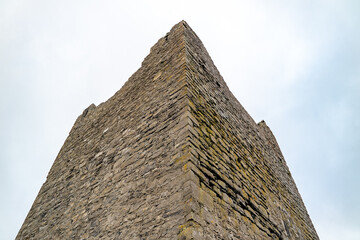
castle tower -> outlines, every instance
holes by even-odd
[[[186,22],[182,21],[173,27],[169,33],[155,44],[141,66],[115,95],[99,106],[91,105],[78,117],[54,163],[18,234],[16,239],[243,239],[319,239],[273,134],[264,122],[256,123],[231,93],[200,40]]]

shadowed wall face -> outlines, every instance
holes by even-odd
[[[183,20],[154,45],[140,68],[113,97],[98,106],[92,105],[77,119],[64,145],[60,151],[16,239],[76,238],[82,239],[234,239],[318,239],[315,231],[274,137],[264,122],[256,124],[230,92],[200,40]]]
[[[251,117],[231,93],[213,63],[210,57],[199,39],[193,31],[189,30],[185,32],[187,56],[188,93],[190,110],[190,143],[191,155],[189,165],[196,177],[197,194],[194,198],[198,218],[200,235],[204,238],[219,239],[318,239],[317,235],[273,134],[264,121],[256,124]]]

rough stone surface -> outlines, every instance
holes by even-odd
[[[319,239],[276,141],[271,131],[263,121],[257,125],[231,93],[213,63],[202,43],[186,22],[182,21],[154,45],[140,68],[113,97],[98,106],[90,105],[76,121],[57,157],[16,239],[312,239]]]

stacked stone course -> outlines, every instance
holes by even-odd
[[[173,27],[171,31],[154,45],[140,68],[113,97],[98,106],[92,105],[79,116],[58,155],[16,239],[319,239],[275,139],[265,122],[256,123],[230,92],[200,40],[186,22],[182,21]]]

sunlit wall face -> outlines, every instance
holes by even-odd
[[[0,200],[0,231],[5,239],[14,239],[50,168],[77,116],[92,103],[99,104],[113,95],[140,65],[154,43],[182,19],[186,20],[202,40],[232,92],[256,121],[265,119],[277,138],[310,215],[321,239],[360,239],[359,178],[360,130],[359,122],[360,96],[360,32],[360,1],[354,1],[228,1],[128,1],[15,1],[5,0],[0,3],[0,182],[2,192]]]

